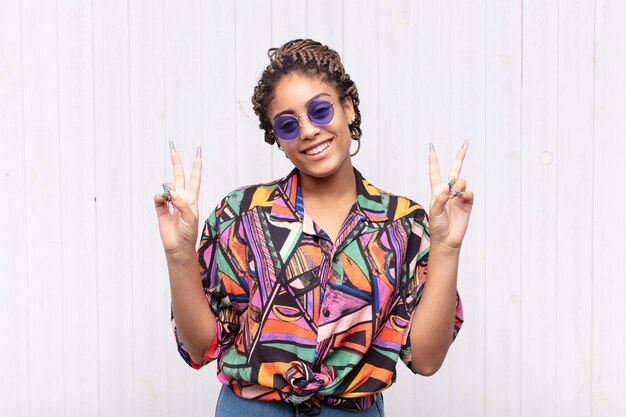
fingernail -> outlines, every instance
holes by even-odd
[[[466,139],[463,144],[462,147],[463,148],[467,149],[469,144],[469,139]]]
[[[176,149],[174,145],[173,141],[170,140],[169,143],[170,152],[172,152],[176,151]]]
[[[430,152],[435,152],[434,146],[433,143],[429,143],[429,146]]]
[[[164,192],[162,195],[163,198],[169,198],[170,196],[171,190],[164,182],[162,185]]]
[[[453,186],[455,185],[457,181],[456,177],[452,178],[448,184],[449,190],[450,191],[451,191]]]
[[[196,158],[202,158],[202,151],[201,146],[198,146],[197,149]]]
[[[453,198],[458,196],[459,197],[463,197],[463,193],[459,191],[454,191],[454,195],[452,195],[451,199],[453,199]]]

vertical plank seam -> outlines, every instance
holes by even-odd
[[[448,0],[448,67],[448,106],[447,141],[450,145],[454,139],[452,137],[452,132],[453,130],[451,126],[452,114],[453,88],[451,88],[452,84],[452,40],[452,0]],[[452,178],[448,178],[448,182],[449,180]]]
[[[24,77],[24,28],[23,19],[24,21],[23,1],[20,1],[20,51],[21,99],[22,133],[22,143],[23,151],[22,155],[23,161],[22,165],[24,182],[24,195],[23,199],[24,207],[28,207],[28,186],[26,165],[27,161],[26,153],[27,149],[26,142],[25,116]],[[26,365],[26,397],[28,416],[31,416],[32,407],[31,404],[31,372],[30,363]],[[30,357],[30,334],[28,330],[30,319],[30,312],[27,301],[25,310],[27,331],[25,332],[26,340],[26,357],[28,362]],[[27,296],[31,293],[30,288],[30,278],[29,263],[25,261],[26,282]],[[29,237],[29,227],[28,216],[25,216],[25,234]],[[26,259],[30,259],[29,252],[29,245],[26,243]]]
[[[163,89],[164,111],[164,116],[163,127],[164,131],[165,149],[168,149],[168,145],[169,141],[168,139],[167,118],[167,61],[166,38],[167,40],[166,31],[166,0],[163,0],[162,5],[162,15],[163,33],[162,37],[163,65],[162,64],[163,72]],[[166,155],[164,155],[164,165],[163,178],[167,178],[168,166],[168,160],[169,152],[166,152]]]
[[[520,216],[523,216],[523,198],[522,194],[524,187],[523,167],[524,163],[524,154],[522,150],[523,127],[524,123],[524,97],[523,93],[524,75],[524,0],[520,0],[520,92],[519,103],[520,107],[519,122],[520,130],[518,139],[520,160],[519,165],[519,170],[520,182],[519,186],[520,194],[519,204]],[[523,229],[522,220],[519,224],[519,266],[518,288],[520,301],[518,309],[518,315],[519,325],[518,329],[519,335],[519,359],[518,357],[519,373],[518,399],[519,407],[519,415],[523,417],[523,412],[522,389],[523,383],[522,379],[523,375],[523,359],[524,355],[523,348],[522,313],[524,302],[523,295],[522,265]]]
[[[483,188],[484,192],[484,218],[487,219],[487,203],[486,205],[488,191],[487,186],[487,166],[488,162],[487,141],[488,129],[487,131],[488,96],[487,92],[488,88],[488,59],[487,55],[488,51],[488,1],[484,1],[484,6],[484,56],[484,96],[483,100],[484,110],[483,120],[484,142],[483,158],[484,162]],[[483,382],[483,417],[487,417],[487,406],[488,402],[487,383],[487,364],[488,360],[487,351],[487,331],[488,333],[487,320],[488,272],[486,265],[488,257],[487,248],[487,239],[483,238],[483,251],[485,255],[484,269],[483,306],[484,315],[483,318],[484,337],[483,342],[483,373],[484,377]],[[487,237],[487,220],[483,225],[483,236]]]
[[[310,38],[309,29],[309,19],[310,15],[309,14],[309,0],[305,0],[305,33],[307,38]]]
[[[593,74],[592,113],[592,154],[591,159],[592,163],[591,198],[591,275],[591,326],[590,350],[591,358],[590,364],[591,392],[590,411],[589,415],[594,417],[595,406],[594,405],[596,396],[594,395],[596,388],[594,372],[595,366],[594,336],[595,334],[595,307],[594,303],[595,297],[595,284],[596,282],[594,274],[595,234],[594,228],[595,210],[595,181],[596,177],[595,168],[596,132],[596,91],[597,40],[597,0],[594,0],[593,31]]]
[[[414,2],[410,2],[410,13],[412,24],[411,33],[413,42],[417,37],[417,21],[418,23],[417,11]],[[413,400],[411,406],[411,411],[410,415],[415,415],[417,410],[417,396],[413,394]],[[417,66],[415,62],[415,55],[414,48],[411,48],[412,52],[411,57],[411,67],[412,71],[416,71]],[[380,133],[380,105],[377,104],[377,128]],[[379,12],[377,15],[377,33],[380,38],[380,16],[383,14]],[[380,179],[381,163],[381,158],[376,158],[377,164],[377,173]],[[382,141],[378,132],[377,151],[377,154],[380,154]],[[416,389],[414,376],[411,380],[411,392],[415,393]],[[411,89],[416,92],[415,77],[411,77]],[[412,113],[415,115],[416,99],[414,94],[411,101],[414,107]],[[415,125],[417,122],[413,118],[411,129],[412,127],[412,132],[416,132]],[[377,90],[377,102],[380,103],[380,87]],[[377,80],[380,80],[381,75],[380,64],[379,64]],[[377,52],[380,53],[380,44]],[[410,368],[413,373],[412,365]],[[382,60],[378,59],[378,63]]]
[[[163,130],[165,143],[163,144],[166,150],[167,148],[168,139],[167,122],[167,75],[166,35],[166,0],[162,0],[161,11],[162,9],[162,62],[163,80],[162,84],[163,104]],[[170,355],[166,355],[166,398],[166,411],[169,416],[171,398],[171,390],[167,388],[172,378]],[[167,157],[168,153],[164,156],[163,173],[163,178],[166,178],[167,174],[168,159]]]
[[[127,38],[127,95],[128,117],[127,125],[128,139],[128,167],[129,185],[133,185],[132,156],[133,147],[132,128],[132,96],[131,98],[132,86],[131,63],[132,62],[131,49],[131,35],[130,0],[126,0]],[[135,289],[133,259],[134,238],[133,233],[133,199],[129,197],[129,223],[130,265],[130,309],[131,323],[130,330],[131,358],[135,357],[135,336],[134,332],[135,326]],[[131,360],[131,374],[133,378],[130,382],[131,390],[132,406],[131,415],[135,416],[135,410],[136,404],[135,397],[135,380],[136,374],[135,361]]]
[[[342,56],[345,56],[346,52],[345,47],[345,0],[341,0],[341,27],[340,31],[341,35],[341,46]]]
[[[92,106],[93,128],[93,169],[94,199],[94,232],[95,250],[96,254],[95,258],[96,298],[96,369],[97,411],[97,415],[100,416],[101,410],[100,406],[101,402],[100,377],[100,337],[99,320],[100,306],[99,281],[100,276],[99,272],[98,255],[99,251],[98,244],[98,217],[97,194],[98,189],[97,176],[97,165],[96,163],[97,157],[96,100],[96,95],[95,54],[95,30],[94,7],[94,0],[91,0],[91,22],[92,64]]]
[[[381,60],[377,59],[377,66],[376,89],[377,93],[376,108],[376,126],[377,144],[376,151],[377,155],[381,155],[381,139],[380,116],[380,94]],[[376,2],[374,4],[378,12],[376,15],[377,41],[378,51],[379,53],[381,49],[380,28],[380,5]],[[377,178],[381,178],[380,171],[381,173],[381,158],[376,158]]]
[[[560,132],[559,128],[560,100],[560,14],[560,0],[557,0],[557,16],[556,20],[557,32],[556,87],[556,174],[555,191],[556,195],[555,236],[555,276],[554,313],[555,320],[554,339],[555,350],[553,354],[555,367],[554,370],[554,410],[554,416],[558,416],[558,406],[559,400],[558,396],[559,378],[559,367],[557,361],[556,347],[558,346],[559,316],[559,285],[560,281],[559,266],[559,194],[558,190],[559,180],[559,142]]]
[[[235,99],[234,106],[235,116],[234,133],[235,137],[234,144],[234,159],[235,183],[239,184],[239,171],[238,169],[239,163],[237,158],[239,146],[238,124],[239,114],[237,107],[238,101],[238,92],[237,88],[238,82],[238,56],[237,52],[238,50],[237,46],[238,42],[238,20],[237,22],[239,1],[235,0],[234,9],[234,52],[234,93]],[[270,0],[270,27],[273,27],[271,8],[272,4]],[[272,156],[270,156],[270,161],[273,163]],[[271,173],[273,173],[273,164],[271,169]]]
[[[451,88],[453,80],[452,73],[452,23],[453,25],[452,16],[452,0],[448,0],[448,143],[452,142],[452,104],[453,88]],[[448,417],[452,417],[452,410],[453,406],[452,401],[452,392],[454,372],[454,362],[448,361]],[[458,269],[457,271],[457,289],[458,287]],[[415,48],[411,48],[411,52],[415,50]],[[411,69],[415,72],[415,66]],[[411,2],[411,7],[413,7],[413,2]],[[416,40],[414,36],[412,40]],[[414,58],[412,62],[416,62]],[[415,107],[412,111],[415,112]],[[448,172],[448,178],[450,175]]]
[[[274,0],[270,0],[270,48],[274,48]],[[275,170],[275,162],[276,162],[274,157],[276,153],[274,146],[270,145],[272,148],[270,151],[270,174],[272,178],[276,178],[278,174]],[[262,135],[265,136],[265,130]]]
[[[66,384],[66,378],[64,358],[65,358],[65,315],[63,309],[63,305],[65,305],[65,286],[66,282],[65,278],[63,261],[64,243],[63,228],[59,222],[58,228],[58,232],[60,240],[60,266],[59,270],[60,274],[61,306],[61,361],[62,365],[61,370],[61,386],[62,398],[60,399],[61,405],[62,415],[66,416],[66,394],[65,390]],[[60,81],[59,26],[59,9],[58,0],[55,1],[56,45],[56,68],[57,72],[56,75],[57,89],[56,93],[57,105],[57,143],[59,168],[57,172],[58,189],[60,189],[62,182],[62,176],[61,172],[62,168],[61,123],[61,116],[60,91],[61,85]],[[57,202],[59,213],[63,213],[63,199],[59,198]]]

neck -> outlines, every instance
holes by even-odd
[[[342,201],[347,199],[353,202],[356,198],[356,180],[353,169],[351,164],[347,164],[342,169],[327,177],[323,178],[312,177],[305,174],[300,173],[300,185],[303,198],[310,198],[332,202]]]

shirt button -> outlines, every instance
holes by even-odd
[[[330,311],[326,308],[324,308],[322,312],[325,317],[329,317],[330,315]]]

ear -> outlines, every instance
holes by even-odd
[[[342,101],[342,105],[346,119],[347,120],[349,121],[355,114],[353,102],[351,97],[350,96],[346,96]]]

